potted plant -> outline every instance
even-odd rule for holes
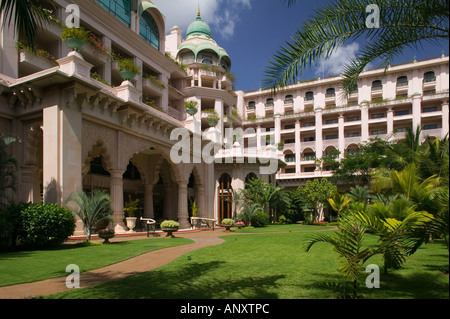
[[[109,239],[115,237],[115,231],[116,230],[107,228],[108,229],[103,229],[98,231],[98,237],[104,239],[104,244],[109,243]]]
[[[231,227],[234,226],[234,221],[235,220],[231,219],[225,218],[227,219],[223,219],[221,223],[221,226],[226,228],[225,230],[226,232],[230,232],[231,231]]]
[[[241,222],[237,222],[233,225],[239,229],[243,228],[245,226],[244,222],[240,221]]]
[[[62,30],[62,34],[61,37],[65,42],[68,47],[74,51],[82,51],[85,46],[88,41],[89,43],[90,37],[90,32],[85,30],[83,27],[77,28],[70,28],[66,26],[64,26]]]
[[[281,150],[279,151],[283,150],[284,146],[284,142],[279,142],[278,145],[278,150]]]
[[[180,225],[178,222],[171,220],[166,220],[162,222],[160,226],[163,231],[167,232],[167,233],[166,237],[175,238],[174,234],[172,233],[178,231]]]
[[[135,228],[136,224],[137,217],[135,215],[136,211],[140,209],[141,208],[138,208],[139,199],[131,200],[131,195],[129,195],[129,199],[124,208],[124,212],[127,213],[126,222],[127,222],[127,226],[129,229],[128,233],[129,232],[134,232],[133,229]]]
[[[208,110],[207,120],[208,124],[212,127],[216,126],[217,125],[220,118],[218,114],[215,110],[210,110],[209,112]]]
[[[120,58],[118,60],[117,58],[118,70],[123,80],[132,80],[138,73],[139,75],[139,69],[130,58]]]
[[[197,101],[192,100],[184,103],[184,107],[186,108],[186,112],[191,115],[195,115],[198,111],[197,107],[198,103]]]

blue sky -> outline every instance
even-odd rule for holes
[[[285,42],[290,40],[296,29],[300,27],[303,21],[314,14],[314,10],[322,7],[326,1],[322,0],[309,1],[303,0],[298,1],[296,5],[290,8],[283,4],[281,0],[153,0],[154,4],[158,7],[165,16],[167,30],[176,25],[182,29],[184,37],[187,26],[196,19],[197,6],[200,5],[201,15],[204,21],[208,23],[211,28],[214,40],[229,53],[232,61],[232,72],[236,77],[235,89],[247,91],[258,89],[264,76],[264,71],[275,53]],[[364,43],[348,43],[343,47],[328,61],[323,61],[316,67],[309,70],[302,76],[303,80],[337,74],[343,64],[361,48]],[[448,42],[443,42],[433,46],[427,43],[417,50],[406,50],[402,56],[398,58],[395,64],[411,61],[415,57],[419,60],[441,56],[442,49],[448,56],[449,48]]]

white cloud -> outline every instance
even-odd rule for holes
[[[355,42],[345,45],[338,48],[329,58],[320,60],[317,67],[316,72],[317,76],[325,77],[340,74],[343,70],[344,66],[349,63],[350,59],[355,57],[356,54],[359,49],[359,44]]]
[[[236,21],[239,21],[239,14],[241,9],[251,9],[251,0],[152,0],[166,18],[166,32],[176,25],[185,32],[191,22],[195,20],[197,12],[197,7],[199,4],[202,18],[212,28],[213,35],[218,34],[228,38],[234,35]]]

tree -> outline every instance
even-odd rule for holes
[[[373,174],[371,188],[375,193],[384,192],[388,194],[401,194],[406,199],[417,205],[419,210],[433,213],[436,208],[433,202],[433,197],[440,182],[438,177],[434,175],[422,180],[419,176],[419,172],[415,163],[407,165],[402,171],[393,170],[391,171],[384,169],[379,169]]]
[[[307,181],[306,185],[302,187],[301,185],[298,190],[305,200],[310,203],[314,210],[314,214],[315,220],[323,220],[323,204],[336,193],[337,187],[331,183],[329,183],[325,177],[319,181],[317,178],[313,181]]]
[[[352,214],[348,214],[340,219],[338,230],[332,235],[318,233],[314,235],[306,241],[305,246],[306,252],[309,252],[313,245],[319,242],[325,242],[330,244],[333,246],[333,250],[339,254],[338,260],[341,265],[338,270],[343,273],[345,277],[353,283],[354,295],[357,296],[358,279],[359,279],[363,266],[368,259],[378,253],[377,249],[370,247],[363,248],[364,241],[367,228],[363,222]]]
[[[275,187],[262,179],[258,178],[254,178],[249,181],[246,185],[244,192],[247,199],[252,203],[256,203],[262,208],[264,212],[270,216],[270,212],[271,210],[275,211],[275,216],[272,216],[276,219],[277,212],[282,210],[288,208],[290,202],[290,198],[287,192],[283,188],[279,187]]]
[[[88,194],[81,191],[72,193],[66,201],[66,206],[73,206],[73,210],[83,222],[86,235],[89,242],[91,238],[92,231],[96,224],[111,219],[112,212],[111,209],[111,199],[109,194],[99,190],[94,190]]]
[[[416,1],[408,0],[334,0],[315,12],[313,16],[300,27],[291,38],[292,40],[276,52],[265,73],[264,85],[275,90],[281,87],[297,82],[302,73],[321,59],[330,57],[336,50],[348,41],[355,41],[360,38],[364,39],[366,44],[355,58],[351,59],[344,68],[342,85],[347,96],[357,84],[357,80],[361,72],[372,62],[379,58],[381,66],[388,67],[395,57],[399,56],[407,47],[417,47],[425,42],[435,43],[442,39],[449,39],[449,2],[445,0]],[[373,25],[366,11],[369,5],[375,5],[380,9],[379,20],[379,25]],[[287,0],[288,5],[295,4],[297,0]]]
[[[355,213],[355,216],[361,220],[366,226],[371,228],[376,232],[379,237],[379,252],[383,255],[384,265],[384,273],[387,274],[389,268],[400,269],[403,264],[406,260],[406,257],[412,255],[420,246],[424,242],[425,234],[422,230],[434,217],[426,212],[419,212],[415,211],[415,206],[405,205],[403,203],[399,206],[404,210],[400,212],[393,211],[395,204],[384,208],[381,218],[375,215],[371,215],[362,213]],[[389,217],[385,217],[393,214],[405,216],[401,219]]]
[[[0,0],[0,15],[2,16],[1,25],[13,25],[15,32],[25,35],[29,46],[34,49],[34,41],[38,30],[46,23],[50,22],[50,17],[42,10],[44,5],[53,9],[55,5],[50,1],[45,3],[41,0]]]
[[[339,219],[342,213],[343,212],[347,209],[351,201],[351,199],[344,194],[340,194],[339,192],[336,192],[333,197],[332,197],[327,200],[330,206],[337,214],[337,218]]]

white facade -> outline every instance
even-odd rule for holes
[[[444,56],[434,59],[395,66],[391,66],[386,70],[380,69],[363,72],[359,79],[357,88],[347,99],[343,95],[339,77],[314,80],[289,86],[273,97],[270,91],[238,92],[238,109],[244,116],[243,126],[255,128],[258,135],[258,140],[266,135],[274,135],[275,143],[284,142],[284,159],[287,163],[286,167],[281,169],[277,175],[279,186],[294,187],[304,184],[307,179],[332,176],[332,172],[325,167],[316,167],[315,160],[321,158],[331,151],[339,151],[341,158],[347,152],[355,152],[358,148],[358,144],[375,137],[391,140],[401,139],[404,135],[403,131],[408,127],[415,129],[418,125],[423,127],[422,138],[429,136],[443,138],[449,131],[449,58]]]
[[[358,144],[373,136],[399,138],[404,127],[424,126],[424,134],[442,137],[449,131],[448,104],[448,57],[391,67],[385,75],[384,70],[367,71],[360,78],[357,91],[346,100],[340,98],[339,77],[292,85],[273,98],[268,91],[245,92],[232,90],[232,58],[212,39],[209,27],[201,20],[200,11],[183,38],[181,29],[174,26],[166,37],[164,15],[149,1],[119,1],[131,6],[117,12],[107,6],[118,1],[88,0],[73,1],[55,0],[59,8],[53,14],[55,20],[66,21],[65,7],[70,3],[78,4],[81,10],[81,24],[97,39],[78,54],[71,53],[61,37],[61,26],[55,21],[38,33],[36,44],[42,54],[34,54],[23,48],[16,49],[17,42],[24,40],[5,26],[0,32],[0,132],[19,136],[23,142],[12,145],[11,152],[19,160],[17,191],[11,195],[15,201],[38,202],[42,200],[62,204],[73,191],[103,189],[111,194],[116,232],[126,232],[123,208],[129,196],[143,200],[143,217],[178,220],[183,228],[189,228],[189,199],[195,198],[200,209],[199,216],[219,220],[232,216],[231,190],[243,188],[246,178],[255,175],[282,186],[293,187],[300,185],[307,179],[331,175],[330,171],[316,169],[314,159],[321,157],[330,150],[339,150],[342,154],[356,149]],[[123,81],[109,54],[111,50],[133,60],[142,72],[130,81]],[[173,162],[172,150],[179,140],[171,138],[172,132],[184,128],[189,138],[189,162]],[[199,112],[191,116],[186,113],[184,103],[191,100],[198,101]],[[284,151],[278,151],[275,146],[266,145],[265,136],[273,134],[275,143],[285,142]],[[221,117],[216,126],[210,127],[206,118],[212,109]],[[209,153],[216,161],[206,162],[202,151],[216,145]],[[242,135],[235,140],[230,133],[238,128]],[[268,164],[276,163],[274,171],[262,171]],[[382,87],[371,85],[376,80],[381,80]],[[77,232],[81,233],[82,226],[78,225]]]

